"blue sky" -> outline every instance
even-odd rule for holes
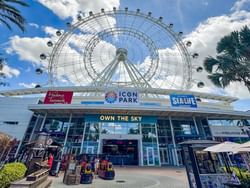
[[[37,84],[44,85],[47,80],[47,74],[35,75],[35,69],[41,67],[46,67],[46,63],[42,62],[39,58],[39,54],[47,51],[46,42],[55,38],[54,34],[57,29],[66,30],[66,22],[75,20],[76,16],[80,11],[88,15],[88,11],[99,12],[102,7],[106,10],[111,10],[113,6],[123,9],[127,7],[132,10],[139,8],[145,13],[151,11],[153,16],[158,18],[162,15],[164,23],[174,23],[174,31],[184,31],[183,40],[191,40],[193,44],[190,50],[199,52],[200,56],[196,63],[201,64],[202,60],[209,55],[215,56],[216,44],[221,37],[246,25],[250,26],[250,0],[151,0],[91,0],[36,0],[38,1],[28,0],[27,3],[31,6],[27,8],[18,7],[27,21],[25,34],[13,25],[13,32],[0,25],[0,41],[2,52],[7,58],[8,65],[4,70],[7,75],[7,80],[11,85],[8,87],[1,87],[0,90],[4,90],[33,87]],[[215,87],[206,79],[206,71],[200,75],[194,75],[194,80],[203,80],[207,86],[201,90],[195,87],[191,89],[196,91],[218,93],[233,96],[240,98],[238,102],[234,104],[235,108],[241,110],[246,110],[250,109],[250,94],[242,84],[233,84],[224,91]]]

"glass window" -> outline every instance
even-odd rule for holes
[[[96,134],[92,133],[90,134],[85,134],[84,141],[98,141],[99,139],[99,134]]]
[[[139,134],[139,124],[137,123],[120,123],[114,122],[116,123],[102,123],[102,129],[101,134]]]
[[[220,154],[206,152],[204,151],[195,151],[195,155],[196,159],[200,174],[205,174],[224,173],[224,169],[223,167],[225,166],[223,162],[222,158],[220,155]]]
[[[181,124],[182,130],[185,135],[189,135],[192,134],[191,130],[191,126],[186,124],[182,124],[182,126]]]
[[[139,124],[137,123],[128,123],[128,134],[139,134]]]
[[[218,120],[208,120],[209,124],[209,125],[216,126],[238,126],[242,125],[242,127],[245,123],[245,121],[239,120],[229,120],[222,119]]]
[[[101,133],[104,134],[115,134],[115,124],[113,123],[102,123],[102,129]]]
[[[154,127],[142,127],[142,134],[146,134],[151,133],[152,134],[156,134],[156,131]]]
[[[86,123],[86,127],[85,132],[88,133],[97,133],[95,134],[99,133],[99,123]]]
[[[207,152],[199,151],[195,151],[195,153],[196,159],[200,174],[207,174],[216,173],[214,166],[210,157],[209,158],[209,153]]]
[[[114,126],[115,130],[115,134],[127,134],[128,133],[127,124],[128,123],[115,123]]]

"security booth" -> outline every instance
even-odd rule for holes
[[[181,143],[182,149],[182,153],[187,174],[190,188],[194,188],[199,187],[199,188],[214,187],[223,187],[230,179],[230,175],[227,161],[226,156],[221,154],[208,152],[203,150],[208,147],[220,143],[215,141],[209,140],[192,140]]]

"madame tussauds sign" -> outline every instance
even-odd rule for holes
[[[73,91],[48,91],[44,100],[44,104],[71,104],[73,93]]]
[[[107,104],[116,104],[133,105],[139,105],[139,93],[138,91],[130,90],[124,90],[120,89],[118,90],[114,90],[106,91],[105,94],[104,103]]]

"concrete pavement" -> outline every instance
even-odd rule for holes
[[[58,177],[50,177],[53,181],[51,188],[66,188],[71,187],[78,188],[82,187],[91,188],[187,188],[189,187],[185,169],[181,168],[164,167],[160,168],[154,167],[115,167],[116,176],[114,180],[103,180],[99,178],[93,180],[93,183],[88,185],[86,184],[75,185],[71,185],[71,186],[63,184],[62,179],[63,181],[63,173]]]

